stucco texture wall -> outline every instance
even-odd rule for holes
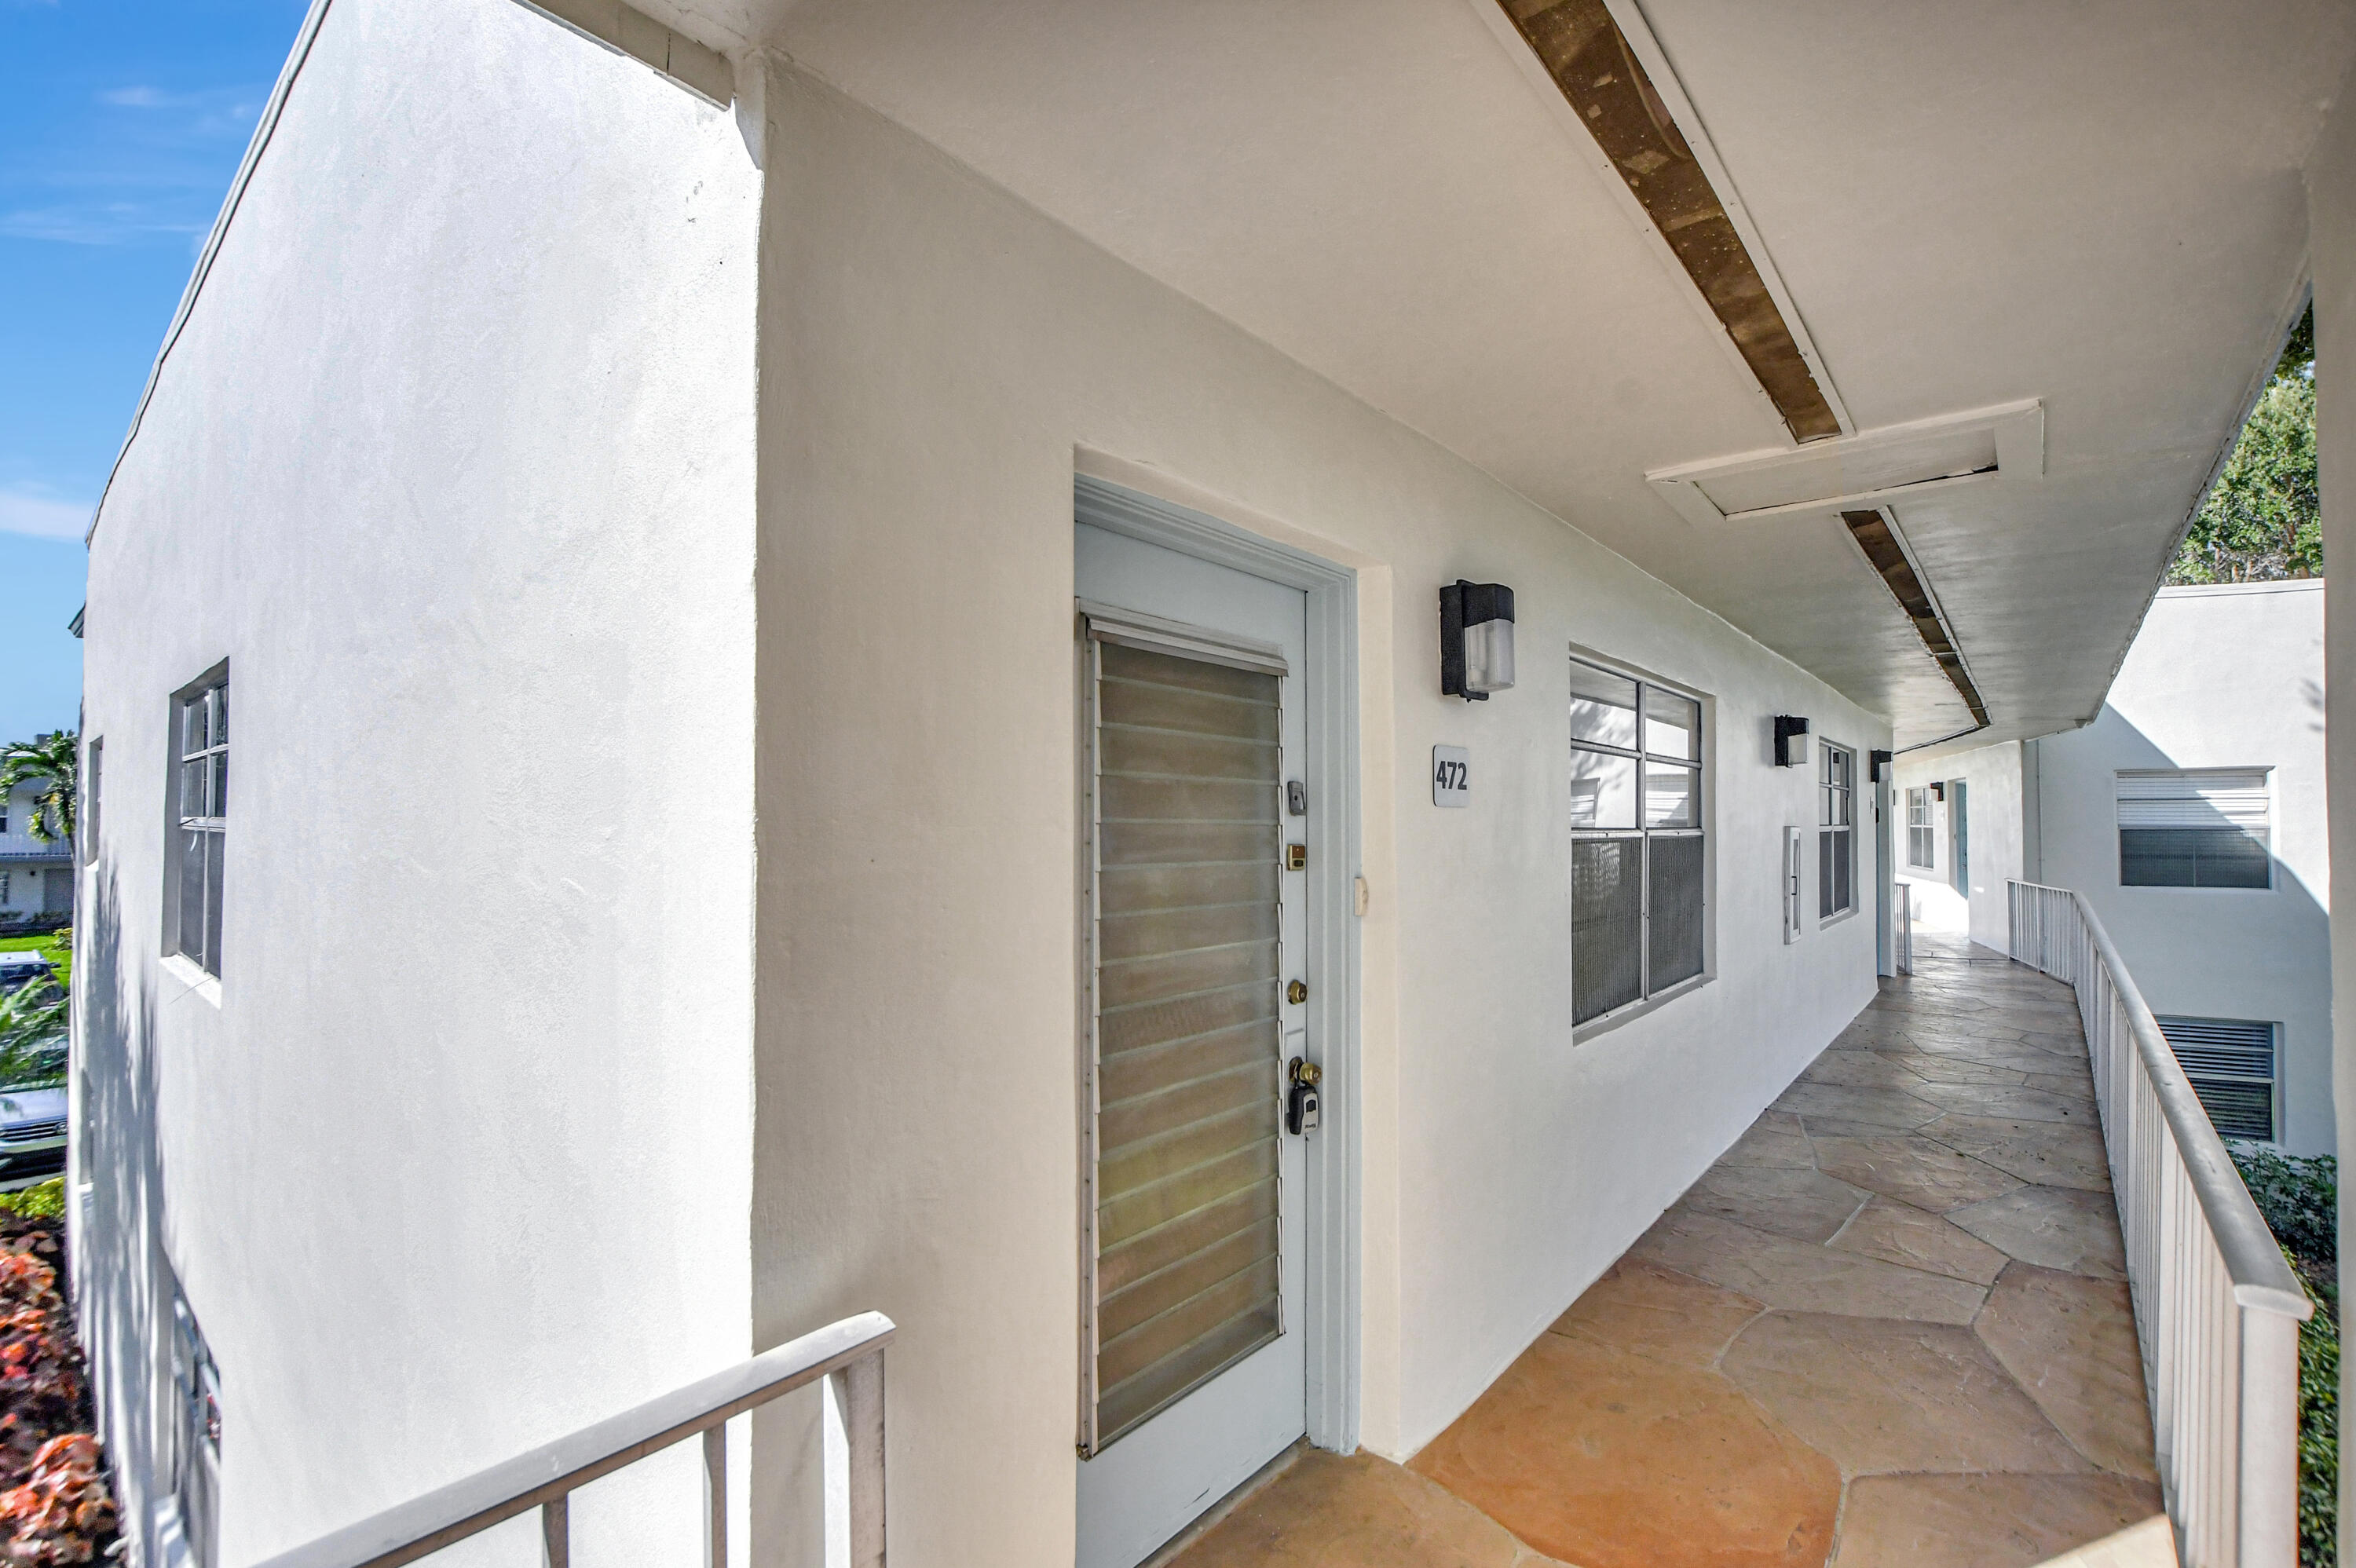
[[[1100,467],[1359,569],[1364,873],[1363,1440],[1401,1455],[1432,1436],[1682,1189],[1875,992],[1870,915],[1783,944],[1776,882],[1782,827],[1815,822],[1812,774],[1771,766],[1771,715],[1808,713],[1821,734],[1861,749],[1889,744],[1886,725],[1458,459],[1028,208],[864,107],[787,69],[767,87],[768,178],[764,257],[760,705],[761,897],[755,1321],[769,1339],[872,1307],[902,1323],[892,1362],[893,1555],[904,1563],[1033,1565],[1071,1561],[1076,1378],[1076,864],[1072,521],[1075,465]],[[1569,1021],[1565,653],[1575,643],[1713,695],[1716,980],[1627,1027],[1576,1041]],[[1432,645],[1436,587],[1461,575],[1515,587],[1522,686],[1483,705],[1440,698]],[[1470,811],[1434,810],[1425,768],[1435,741],[1470,746],[1485,785]]]
[[[2283,1025],[2285,1143],[2301,1155],[2332,1152],[2330,978],[2323,666],[2325,593],[2321,581],[2162,591],[2094,723],[2034,744],[2044,881],[2087,893],[2151,1008],[2158,1013],[2274,1021]],[[2255,766],[2272,769],[2274,887],[2263,891],[2129,887],[2120,885],[2115,780],[2118,770]]]
[[[1925,759],[1899,758],[1896,772],[1894,848],[1900,859],[1900,880],[1912,883],[1919,926],[1925,930],[1966,933],[1973,943],[2004,952],[2008,939],[2007,880],[2022,878],[2024,822],[2020,745],[2016,741]],[[1905,866],[1904,813],[1906,790],[1963,782],[1967,889],[1957,886],[1954,876],[1956,793],[1950,787],[1944,801],[1932,801],[1933,861],[1931,869]]]
[[[102,833],[81,932],[82,1308],[101,1360],[107,1433],[143,1514],[161,1440],[136,1344],[162,1345],[171,1261],[220,1364],[223,1393],[221,1563],[251,1563],[748,1355],[755,169],[730,115],[506,0],[335,0],[96,524],[87,622],[88,733],[105,741]],[[158,961],[169,696],[224,658],[232,692],[224,965],[216,995]],[[583,1493],[577,1552],[596,1563],[693,1556],[691,1475]],[[537,1559],[519,1525],[483,1550]]]
[[[2342,88],[2306,171],[2317,351],[2317,432],[2321,502],[2321,536],[2327,562],[2356,560],[2356,98]],[[2332,933],[2334,1084],[2341,1166],[2356,1162],[2356,924],[2340,926]],[[2356,839],[2356,725],[2328,722],[2328,772],[2338,783],[2330,789],[2329,837],[2342,847]],[[2356,605],[2347,595],[2326,593],[2327,688],[2341,693],[2356,691]],[[2341,1468],[2339,1512],[2340,1556],[2356,1555],[2356,1465]],[[2355,908],[2356,885],[2342,891],[2338,880],[2356,877],[2356,852],[2336,857],[2331,901],[2338,908]],[[2342,1206],[2340,1229],[2343,1244],[2351,1240],[2347,1207]]]

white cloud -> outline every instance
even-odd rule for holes
[[[0,531],[47,539],[80,540],[86,535],[94,509],[88,505],[57,499],[25,489],[0,489]]]
[[[0,212],[0,237],[89,245],[107,245],[132,241],[155,235],[192,234],[200,243],[209,228],[193,220],[192,215],[169,213],[159,203],[116,201],[62,205]]]

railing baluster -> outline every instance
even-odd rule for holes
[[[707,1568],[725,1568],[727,1558],[726,1421],[831,1376],[849,1422],[849,1484],[853,1568],[884,1568],[884,1351],[896,1331],[889,1319],[873,1312],[848,1317],[563,1437],[519,1454],[255,1564],[253,1568],[401,1568],[508,1520],[537,1511],[541,1518],[543,1568],[569,1568],[569,1495],[592,1481],[691,1438],[700,1438],[704,1469]]]
[[[2075,988],[2122,1234],[2165,1501],[2180,1538],[2185,1568],[2290,1568],[2297,1559],[2297,1324],[2312,1311],[2125,967],[2083,895],[2015,881],[2009,889],[2011,956]]]
[[[885,1429],[884,1356],[880,1350],[831,1375],[847,1439],[849,1466],[850,1568],[884,1568],[885,1562]]]
[[[543,1568],[569,1568],[569,1495],[561,1495],[543,1503],[541,1509]]]
[[[706,1568],[727,1568],[726,1429],[724,1424],[707,1428],[701,1443],[704,1494],[705,1548],[704,1558]]]

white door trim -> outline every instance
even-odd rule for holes
[[[1309,775],[1331,800],[1310,802],[1310,916],[1315,926],[1308,971],[1312,1037],[1323,1042],[1323,1125],[1306,1149],[1306,1433],[1314,1445],[1345,1454],[1356,1449],[1360,1413],[1360,941],[1354,898],[1361,860],[1355,571],[1203,513],[1085,475],[1075,475],[1076,520],[1305,592],[1307,607],[1306,743]]]

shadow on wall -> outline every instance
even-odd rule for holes
[[[170,1324],[169,1272],[163,1250],[166,1219],[156,1130],[156,1075],[152,1052],[155,998],[145,984],[128,995],[121,969],[121,904],[112,871],[101,876],[75,943],[82,1009],[76,1070],[80,1093],[77,1171],[89,1189],[73,1215],[74,1300],[126,1532],[136,1531],[149,1557],[157,1506],[171,1481],[170,1406],[154,1394],[151,1370]]]
[[[2194,767],[2170,755],[2118,710],[2107,705],[2082,735],[2099,764],[2102,798],[2057,813],[2053,770],[2045,772],[2046,878],[2050,881],[2082,880],[2154,1012],[2289,1020],[2285,1015],[2304,1013],[2309,1021],[2286,1030],[2276,1069],[2287,1117],[2277,1132],[2292,1148],[2321,1152],[2329,1147],[2330,1115],[2298,1108],[2329,1106],[2330,915],[2298,873],[2277,855],[2269,856],[2272,891],[2206,891],[2121,884],[2113,770]],[[2057,827],[2072,822],[2083,826],[2094,841],[2075,873],[2056,859]],[[2263,1000],[2229,1010],[2210,978],[2228,972],[2239,965]],[[2300,696],[2314,733],[2323,731],[2323,693],[2319,683],[2305,682]],[[2253,767],[2277,760],[2252,756]]]
[[[2120,712],[2107,704],[2084,733],[2098,746],[2110,770],[2140,769],[2173,770],[2195,767],[2172,757]],[[2286,899],[2285,913],[2298,933],[2299,945],[2311,955],[2313,962],[2328,971],[2329,960],[2329,915],[2296,870],[2276,856],[2269,858],[2273,891]],[[2302,681],[2301,702],[2312,715],[2307,728],[2319,736],[2326,731],[2324,697],[2320,682]],[[2107,825],[2110,839],[2107,853],[2111,875],[2106,885],[2118,886],[2115,800],[2108,797],[2100,803],[2101,819]],[[2268,758],[2251,759],[2251,766],[2266,765]]]

